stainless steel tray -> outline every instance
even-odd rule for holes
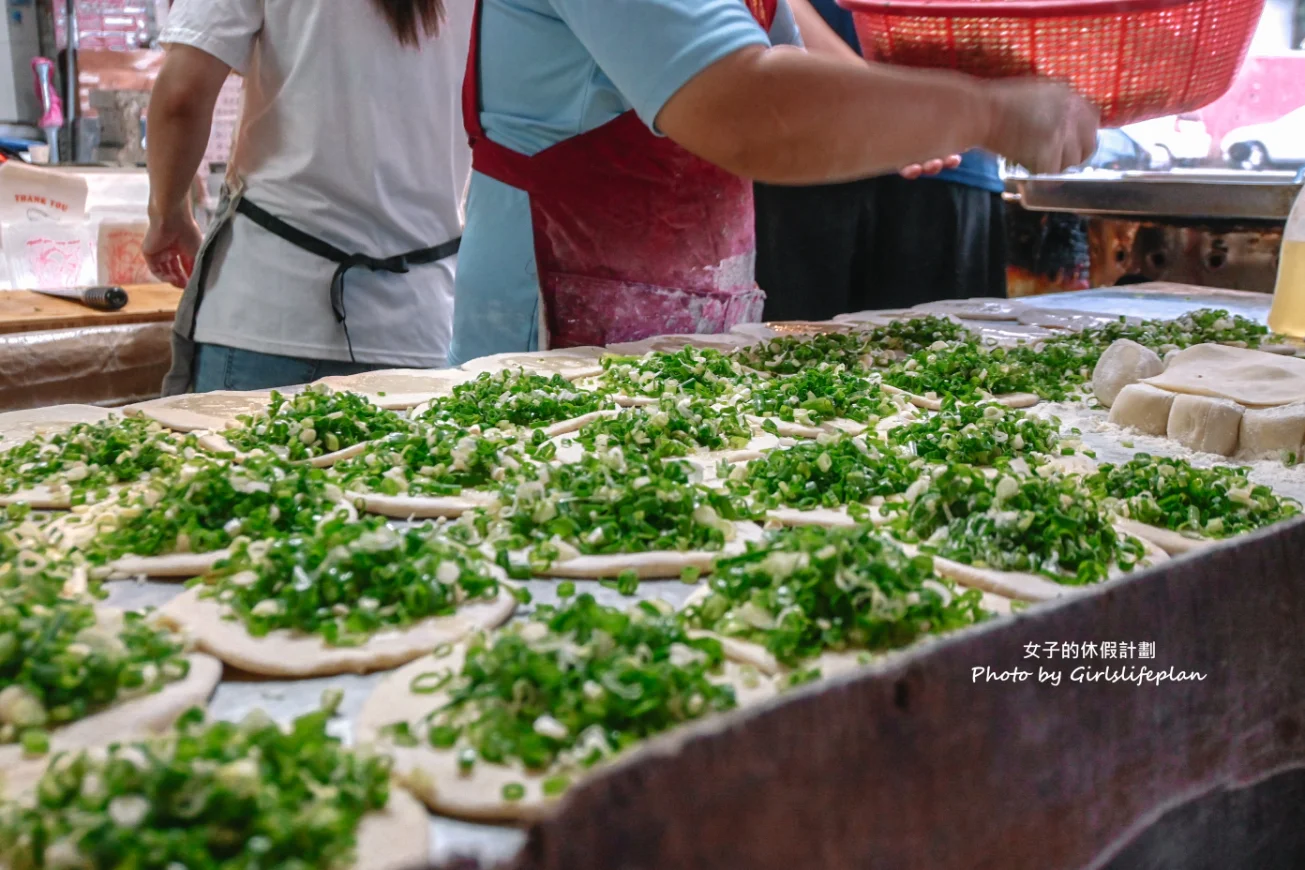
[[[1008,179],[1007,191],[1027,209],[1034,211],[1071,212],[1088,215],[1100,215],[1221,220],[1256,220],[1285,221],[1302,186],[1294,173],[1278,172],[1245,173],[1195,170],[1188,172],[1101,172]]]

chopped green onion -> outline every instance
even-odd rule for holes
[[[1296,501],[1278,496],[1267,486],[1252,483],[1248,478],[1248,469],[1225,466],[1198,468],[1185,460],[1139,453],[1123,465],[1103,464],[1086,479],[1087,486],[1115,510],[1137,521],[1162,528],[1220,539],[1251,531],[1299,515],[1302,509]]]
[[[571,783],[570,779],[565,776],[553,776],[545,779],[542,784],[542,790],[545,796],[554,797],[561,795],[570,787]]]
[[[331,715],[336,715],[344,698],[344,691],[336,687],[331,687],[323,690],[320,700],[320,708]]]
[[[109,487],[135,483],[154,477],[174,474],[181,468],[183,451],[194,440],[175,436],[146,418],[111,418],[105,422],[76,424],[66,431],[35,437],[0,453],[0,495],[40,486],[69,488],[73,505],[103,500],[109,496]]]
[[[243,415],[238,418],[240,425],[224,432],[223,436],[234,447],[244,453],[262,449],[288,461],[303,461],[378,439],[391,434],[411,431],[412,423],[397,413],[379,408],[362,396],[348,392],[335,392],[321,385],[310,387],[290,397],[272,390],[269,407],[262,413]]]
[[[429,672],[418,675],[410,682],[409,690],[415,694],[433,694],[447,685],[453,678],[452,671],[447,670],[440,672]]]
[[[86,552],[94,561],[106,561],[126,555],[153,556],[177,553],[209,553],[231,546],[238,536],[254,540],[274,538],[289,533],[311,531],[326,517],[341,509],[323,470],[305,466],[288,466],[272,458],[252,459],[238,465],[226,460],[195,458],[177,477],[151,482],[145,490],[122,494],[117,501],[121,510],[114,526],[99,533]]]
[[[522,369],[480,374],[474,381],[456,386],[451,396],[434,401],[421,417],[424,422],[456,425],[462,427],[479,426],[485,429],[507,427],[537,427],[577,418],[600,410],[614,408],[612,400],[599,392],[580,389],[560,375],[545,376]]]
[[[865,335],[837,332],[807,337],[782,336],[737,352],[737,359],[750,368],[758,371],[782,375],[795,375],[813,366],[826,364],[854,371],[863,368],[863,360],[871,344]]]
[[[836,529],[802,527],[775,532],[765,544],[750,546],[746,554],[719,560],[710,584],[711,594],[700,604],[686,611],[686,620],[695,627],[762,644],[783,663],[794,667],[827,651],[888,650],[908,645],[925,634],[947,632],[987,619],[978,591],[958,592],[952,584],[936,576],[929,556],[908,556],[898,545],[867,527]]]
[[[772,378],[751,389],[747,403],[752,414],[813,426],[837,419],[848,419],[863,423],[869,423],[896,413],[897,407],[879,385],[867,378],[864,369],[824,362],[805,366],[795,373]]]
[[[1040,419],[995,403],[961,404],[951,401],[939,412],[892,429],[887,436],[890,443],[901,446],[910,454],[932,462],[992,466],[1017,457],[1035,453],[1048,454],[1056,450],[1059,426],[1057,421]]]
[[[411,748],[419,745],[419,740],[411,732],[408,722],[398,722],[387,725],[380,729],[381,736],[400,747]]]
[[[433,748],[440,749],[448,749],[453,747],[457,740],[459,733],[457,729],[451,726],[444,725],[442,726],[434,726],[429,730],[428,738]]]
[[[771,451],[750,463],[737,476],[730,474],[728,490],[741,498],[749,498],[764,509],[785,506],[806,510],[838,507],[902,493],[918,478],[921,471],[912,461],[872,436],[843,436],[821,441],[803,441],[790,448]]]
[[[241,543],[215,574],[203,580],[203,596],[217,599],[234,612],[256,638],[278,629],[291,629],[319,635],[331,646],[357,645],[384,628],[404,628],[429,618],[453,615],[459,601],[488,601],[499,594],[499,584],[482,554],[422,525],[396,532],[383,518],[369,517],[355,522],[342,517],[331,519],[314,532],[257,543]]]
[[[464,663],[431,713],[425,738],[436,748],[456,750],[460,761],[505,764],[517,761],[530,771],[546,771],[560,791],[564,779],[676,725],[736,706],[732,688],[716,683],[725,660],[717,640],[691,637],[677,614],[653,607],[625,610],[599,605],[590,594],[582,594],[557,606],[539,606],[531,622],[515,623],[490,634],[471,638]]]
[[[122,700],[153,692],[186,675],[188,666],[182,637],[152,627],[142,614],[98,611],[90,602],[62,598],[58,589],[35,584],[0,592],[0,698],[0,742],[21,741],[30,754],[41,745],[43,730],[79,721]]]
[[[485,433],[474,433],[455,425],[436,423],[413,432],[392,434],[368,445],[363,454],[336,464],[332,472],[347,490],[393,496],[457,496],[467,489],[493,487],[506,468],[516,468],[524,476],[532,466],[518,437],[495,430]]]
[[[626,357],[608,356],[603,359],[604,373],[600,381],[602,390],[619,395],[659,398],[666,396],[688,396],[706,399],[718,399],[731,393],[740,385],[749,382],[757,376],[735,359],[714,349],[703,349],[687,346],[674,353],[654,353],[644,357]]]
[[[103,751],[62,754],[53,761],[37,787],[35,804],[9,804],[0,815],[0,858],[10,867],[75,866],[163,868],[270,867],[298,868],[351,866],[356,860],[357,833],[364,816],[383,810],[389,801],[391,762],[385,755],[354,753],[327,734],[328,712],[320,711],[299,718],[284,732],[264,715],[239,723],[204,723],[202,710],[194,709],[183,716],[175,728],[160,737],[111,745]]]
[[[722,549],[734,532],[732,521],[751,517],[751,508],[740,497],[690,481],[687,463],[652,458],[644,464],[616,449],[602,454],[585,454],[578,462],[541,470],[540,479],[511,480],[499,493],[500,511],[476,511],[462,518],[475,527],[480,539],[492,541],[501,550],[531,548],[530,561],[537,573],[545,573],[553,563],[567,559],[558,542],[584,555]]]
[[[573,439],[587,450],[609,450],[618,446],[632,455],[648,458],[684,457],[702,451],[714,451],[743,448],[752,440],[752,430],[742,415],[734,409],[718,409],[708,401],[686,396],[666,395],[660,398],[657,406],[626,409],[615,416],[598,420],[585,425]]]
[[[1079,477],[1048,474],[1019,475],[1007,470],[991,481],[971,466],[954,465],[936,474],[906,502],[884,504],[884,511],[895,515],[888,528],[902,540],[919,544],[923,550],[966,564],[1005,571],[1038,573],[1065,585],[1084,585],[1106,580],[1113,566],[1132,571],[1146,554],[1141,542],[1116,532],[1103,502],[1088,491]]]
[[[20,742],[26,755],[31,756],[42,756],[49,752],[50,746],[50,741],[48,733],[40,729],[29,729],[22,732]]]

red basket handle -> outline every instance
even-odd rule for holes
[[[837,0],[840,6],[854,12],[883,15],[940,18],[1017,18],[1022,19],[1108,16],[1155,11],[1202,2],[1202,0]]]

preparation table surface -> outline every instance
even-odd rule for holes
[[[1267,295],[1170,284],[1150,284],[1023,298],[1017,300],[1027,307],[1170,319],[1193,309],[1220,307],[1263,323],[1272,298]],[[366,698],[385,674],[293,680],[266,679],[242,675],[229,667],[209,706],[212,716],[236,721],[258,707],[282,722],[316,708],[324,688],[340,688],[344,693],[340,717],[332,723],[337,736],[351,740],[352,722]],[[513,857],[525,842],[524,831],[517,827],[479,824],[432,816],[432,857],[437,863],[468,856],[488,866]],[[184,588],[177,583],[124,581],[109,584],[109,605],[129,609],[163,605]],[[677,580],[641,582],[638,598],[659,598],[679,607],[693,590]],[[557,603],[555,581],[535,579],[522,583],[533,595],[534,603]],[[1132,451],[1092,437],[1091,444],[1105,461],[1127,461]],[[179,291],[156,287],[157,293],[139,296],[133,303],[143,308],[151,298],[159,306],[158,319],[170,319],[171,310],[162,318],[169,291],[173,296],[172,309]],[[585,590],[607,605],[624,605],[631,600],[597,584],[587,584]],[[71,303],[37,297],[42,305],[63,314],[65,307],[86,310]],[[532,610],[532,605],[517,609],[518,617]]]
[[[125,286],[129,299],[128,304],[122,309],[112,312],[97,311],[72,301],[46,296],[26,290],[0,291],[0,335],[39,331],[70,329],[99,326],[170,321],[174,318],[182,291],[165,284]]]
[[[1203,287],[1165,282],[1154,282],[1142,284],[1022,297],[1016,300],[1029,308],[1081,311],[1155,319],[1173,319],[1191,311],[1206,308],[1222,309],[1260,323],[1266,323],[1272,300],[1271,294]]]

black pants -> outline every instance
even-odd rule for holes
[[[845,184],[811,187],[756,186],[757,281],[766,294],[766,320],[824,320],[840,314],[871,309],[901,308],[936,300],[1006,295],[1006,248],[1004,206],[1000,194],[939,180],[908,181],[894,175]]]

